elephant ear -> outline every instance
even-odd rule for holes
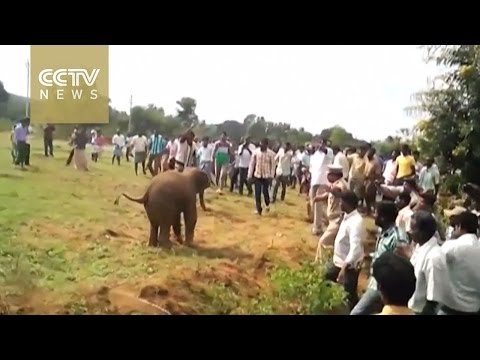
[[[206,189],[210,187],[210,180],[207,174],[199,169],[195,169],[195,170],[191,175],[193,178],[195,185],[195,186],[197,193]]]

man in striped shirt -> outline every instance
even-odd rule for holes
[[[274,176],[275,168],[275,153],[268,148],[268,139],[264,138],[260,143],[260,147],[253,152],[249,167],[248,176],[249,181],[253,180],[255,188],[256,214],[261,215],[262,213],[261,195],[263,194],[266,207],[266,212],[269,212],[270,199],[269,194],[269,187]]]
[[[149,158],[147,166],[150,172],[153,176],[157,175],[159,171],[161,171],[162,156],[166,151],[166,145],[162,135],[158,134],[157,130],[154,131],[149,140]],[[154,167],[151,165],[154,164]]]

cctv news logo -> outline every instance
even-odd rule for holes
[[[89,88],[93,87],[101,69],[94,69],[90,71],[83,69],[60,69],[56,70],[52,69],[44,69],[39,73],[38,78],[39,83],[46,88],[44,89],[40,89],[40,100],[47,100],[51,97],[58,100],[64,100],[67,96],[74,100],[82,100],[85,96],[92,100],[98,99],[98,93],[97,89],[85,89],[85,87]],[[52,89],[54,85],[60,88]],[[66,87],[70,89],[61,89]]]

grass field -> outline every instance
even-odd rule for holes
[[[107,150],[98,164],[89,163],[90,171],[84,174],[64,165],[69,149],[67,145],[58,141],[55,145],[55,158],[44,158],[41,140],[32,139],[31,167],[26,171],[19,170],[10,163],[8,134],[0,134],[0,269],[0,305],[2,312],[13,313],[75,314],[86,313],[162,313],[164,309],[173,314],[212,314],[221,312],[212,292],[219,285],[235,286],[241,298],[250,299],[260,295],[266,288],[266,270],[277,264],[286,264],[293,267],[314,257],[317,238],[310,235],[309,224],[305,222],[305,201],[293,192],[287,193],[286,201],[273,207],[271,213],[260,218],[253,214],[254,199],[233,194],[220,195],[211,190],[206,193],[206,203],[213,211],[204,213],[200,209],[195,238],[196,249],[177,246],[173,250],[151,249],[147,245],[149,230],[148,222],[142,206],[122,198],[119,206],[114,206],[114,200],[120,193],[125,191],[135,196],[142,194],[151,176],[135,176],[132,163],[123,162],[121,167],[110,163],[111,152]]]

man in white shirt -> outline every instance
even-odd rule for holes
[[[425,192],[430,192],[435,195],[437,195],[440,184],[440,174],[437,166],[432,166],[436,164],[434,164],[434,158],[428,158],[426,162],[425,166],[423,166],[419,172],[419,177],[418,184],[421,189]]]
[[[285,200],[286,190],[290,175],[291,171],[291,163],[293,155],[291,144],[287,142],[284,147],[281,147],[275,157],[275,160],[277,164],[275,182],[272,199],[272,203],[276,202],[277,195],[279,186],[282,185],[282,190],[280,200],[283,201]]]
[[[245,142],[238,147],[238,159],[239,181],[239,194],[243,196],[243,190],[245,184],[248,192],[248,196],[251,196],[253,192],[251,183],[247,181],[249,167],[252,156],[256,148],[251,142],[249,137],[245,138]]]
[[[480,309],[480,243],[477,237],[478,223],[478,217],[470,212],[464,212],[456,217],[457,223],[454,236],[456,238],[445,242],[441,248],[445,257],[447,278],[446,279],[450,286],[441,302],[441,307],[438,315],[474,315],[479,313]]]
[[[134,157],[134,163],[135,173],[138,177],[138,164],[142,164],[143,175],[146,175],[146,161],[147,153],[148,141],[147,137],[143,135],[141,131],[131,139],[131,146],[133,147]]]
[[[310,192],[310,200],[313,211],[313,222],[312,233],[315,235],[320,235],[328,225],[327,210],[326,212],[327,204],[326,200],[314,202],[314,199],[318,196],[323,194],[328,188],[328,166],[333,163],[334,158],[332,149],[328,148],[325,140],[321,140],[319,147],[311,157],[310,162],[311,185]]]
[[[337,165],[342,167],[343,177],[344,180],[348,180],[349,170],[350,172],[350,165],[348,160],[346,156],[338,146],[333,146],[332,149],[334,156],[334,160],[333,165]]]
[[[294,189],[296,188],[297,181],[300,185],[300,178],[301,172],[299,172],[300,159],[301,151],[298,147],[294,152],[293,156],[292,157],[292,165],[291,184],[291,188]]]
[[[391,157],[392,158],[385,162],[385,164],[383,174],[382,176],[384,180],[384,184],[389,186],[393,185],[396,175],[396,169],[397,167],[396,160],[400,154],[399,150],[394,150],[392,153]]]
[[[194,141],[195,135],[192,130],[188,130],[186,133],[179,138],[175,140],[175,146],[176,150],[175,159],[175,169],[180,172],[183,172],[184,168],[192,165],[192,158],[194,150]]]
[[[168,169],[170,170],[174,170],[175,168],[175,159],[177,151],[177,143],[175,138],[173,138],[168,141],[166,148],[168,152],[167,163],[168,161]]]
[[[113,166],[114,162],[116,158],[117,160],[118,165],[120,165],[121,159],[123,152],[123,148],[126,144],[126,140],[123,134],[122,135],[119,129],[117,129],[117,133],[113,136],[112,140],[113,148],[112,164]]]
[[[416,247],[410,259],[414,269],[416,280],[415,292],[409,302],[409,308],[419,315],[435,315],[438,309],[438,304],[443,298],[445,285],[448,280],[445,277],[445,264],[439,243],[435,235],[437,228],[437,224],[432,214],[426,211],[421,210],[414,213],[410,222],[410,232],[411,238],[416,245]]]
[[[298,178],[299,184],[299,195],[304,194],[308,194],[310,190],[310,186],[311,176],[309,171],[311,154],[312,150],[310,145],[306,146],[307,147],[301,146],[300,148],[301,152],[299,155],[298,175],[299,179]]]
[[[210,143],[208,137],[204,137],[202,141],[202,146],[198,150],[199,161],[200,169],[207,174],[214,184],[213,177],[214,177],[213,172],[213,155],[214,145]]]
[[[405,235],[410,231],[410,221],[413,214],[414,213],[410,205],[411,201],[411,195],[407,192],[402,192],[398,197],[395,202],[398,210],[398,214],[396,219],[395,224]]]
[[[334,245],[333,264],[328,267],[326,274],[326,279],[335,282],[342,284],[348,294],[348,298],[350,309],[352,309],[358,301],[357,288],[360,268],[364,255],[363,242],[365,238],[365,229],[363,223],[363,218],[359,213],[357,209],[359,201],[356,195],[351,191],[334,193],[334,195],[341,198],[341,208],[344,213],[343,219],[335,239]]]

